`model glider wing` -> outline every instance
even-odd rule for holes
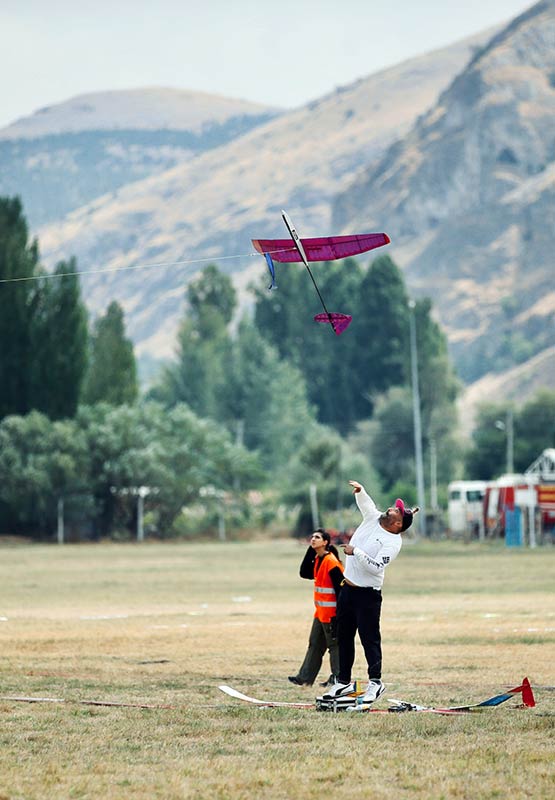
[[[290,239],[252,239],[253,247],[264,256],[271,276],[270,290],[276,288],[274,261],[287,263],[300,262],[305,266],[320,300],[324,313],[314,316],[315,321],[330,324],[334,333],[339,336],[349,325],[352,319],[351,315],[329,312],[310,268],[309,262],[335,260],[357,255],[389,243],[390,239],[386,233],[378,233],[301,239],[286,212],[282,210],[282,218],[290,236]]]
[[[304,238],[300,240],[308,261],[327,261],[341,259],[351,256],[355,256],[390,243],[389,235],[383,233],[372,233],[366,234],[311,238]],[[263,239],[251,240],[254,247],[261,255],[270,254],[273,261],[288,263],[302,262],[301,254],[290,238],[286,239]]]
[[[312,703],[300,703],[277,701],[266,701],[257,699],[249,696],[233,688],[226,685],[219,685],[219,690],[232,697],[257,706],[269,708],[270,707],[282,707],[305,708],[313,708],[314,704]]]
[[[525,677],[521,685],[508,690],[504,693],[494,696],[474,705],[454,707],[450,710],[467,710],[478,709],[488,707],[493,707],[502,704],[516,695],[521,694],[523,705],[530,707],[535,707],[535,700],[531,686],[527,677]]]
[[[522,684],[501,694],[496,695],[478,703],[458,706],[442,707],[428,707],[410,703],[406,701],[390,699],[389,702],[393,704],[392,710],[402,711],[406,710],[421,711],[425,711],[442,714],[459,714],[479,711],[486,708],[496,707],[510,699],[516,695],[521,695],[523,705],[527,707],[535,707],[535,700],[531,686],[527,677],[524,677]]]

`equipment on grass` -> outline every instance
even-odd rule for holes
[[[348,695],[332,698],[317,697],[314,703],[301,703],[256,699],[242,693],[226,685],[220,685],[218,688],[229,696],[257,706],[266,708],[283,707],[306,709],[312,709],[336,713],[340,711],[359,711],[363,713],[396,713],[411,712],[432,713],[449,716],[470,713],[496,707],[515,696],[521,695],[523,707],[535,708],[535,700],[529,680],[525,676],[521,685],[477,703],[450,707],[429,707],[402,700],[388,699],[390,707],[386,709],[373,708],[370,704],[358,704],[357,701],[365,694],[360,681],[355,682],[355,691]]]
[[[531,686],[527,677],[524,677],[522,684],[503,693],[494,696],[478,703],[444,708],[428,707],[392,699],[388,699],[389,702],[399,706],[398,710],[420,711],[424,711],[443,714],[466,713],[481,711],[487,708],[495,707],[507,701],[516,695],[520,694],[522,698],[522,702],[525,707],[535,707],[535,700]]]
[[[265,701],[256,699],[242,693],[226,685],[220,685],[218,688],[223,692],[232,697],[261,707],[282,707],[305,708],[313,708],[314,706],[313,702],[307,703],[300,703],[276,701]]]
[[[282,210],[282,217],[291,239],[252,239],[253,247],[264,256],[271,276],[270,290],[276,288],[274,260],[282,263],[302,262],[306,268],[325,312],[314,316],[314,321],[331,324],[334,334],[339,335],[349,326],[352,316],[334,312],[329,312],[309,266],[309,262],[335,260],[357,255],[390,243],[390,237],[384,233],[376,233],[341,236],[335,236],[301,239],[286,212]]]

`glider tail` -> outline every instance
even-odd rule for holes
[[[352,320],[352,316],[338,313],[336,312],[331,312],[327,313],[321,313],[314,316],[314,321],[321,323],[329,323],[331,324],[336,335],[340,335],[350,324]]]
[[[296,230],[286,212],[282,209],[282,218],[296,248],[307,270],[317,293],[327,318],[325,321],[329,322],[335,334],[339,335],[344,328],[338,331],[336,327],[336,323],[334,319],[334,315],[329,312],[326,306],[308,263],[308,260],[302,242]]]
[[[515,695],[521,694],[523,705],[530,707],[535,707],[535,700],[531,685],[527,677],[524,677],[522,684],[504,693],[485,700],[477,705],[477,707],[496,706],[508,700]]]

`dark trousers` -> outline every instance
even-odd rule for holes
[[[305,683],[312,684],[316,678],[320,670],[326,650],[329,650],[331,674],[337,675],[339,668],[338,644],[335,634],[335,626],[330,623],[324,623],[315,617],[312,624],[307,651],[303,663],[298,672],[297,677]]]
[[[368,679],[381,679],[382,658],[380,626],[380,619],[382,600],[381,592],[368,588],[353,587],[347,584],[343,584],[338,600],[337,614],[340,668],[338,678],[340,683],[349,683],[355,658],[355,637],[357,630],[363,647],[368,667]]]

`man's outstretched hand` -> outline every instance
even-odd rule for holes
[[[353,487],[353,494],[355,494],[361,491],[363,487],[362,486],[359,482],[353,480],[349,480],[349,484]]]

